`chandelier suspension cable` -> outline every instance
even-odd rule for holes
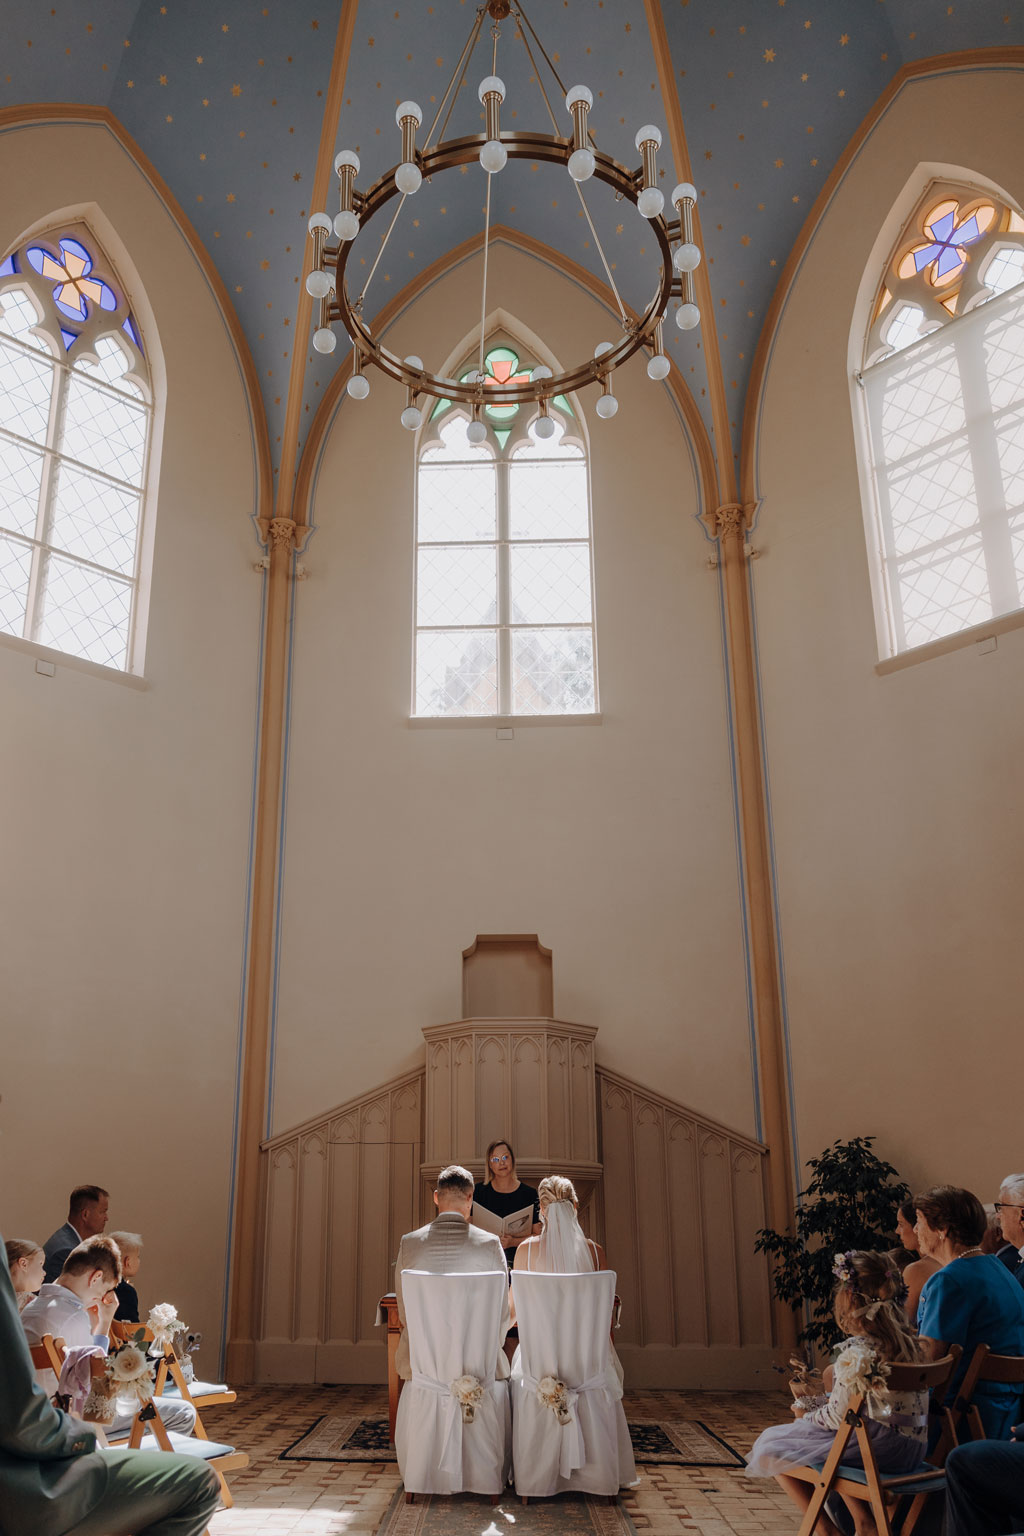
[[[386,248],[406,200],[406,194],[402,194],[398,205],[382,240],[378,251],[362,289],[353,307],[356,312],[360,312],[366,295]]]
[[[483,252],[483,264],[480,337],[478,365],[478,378],[482,386],[484,377],[485,337],[489,248],[489,235],[491,211],[491,197],[493,177],[489,175],[487,179]],[[497,69],[497,52],[500,29],[496,23],[492,28],[493,41],[491,75],[496,77]]]
[[[574,185],[593,237],[620,314],[623,327],[628,328],[629,320],[601,241],[594,224],[580,184],[574,181]],[[520,34],[551,121],[554,134],[559,136],[559,128],[525,31],[520,28]],[[565,91],[559,76],[524,13],[519,5],[514,13],[530,30],[549,65],[563,95]],[[588,137],[593,143],[593,135],[588,130]]]
[[[452,98],[438,138],[443,139],[459,91],[465,82],[463,71],[478,41],[487,7],[481,6],[478,10],[476,19],[458,62],[451,77],[426,137],[424,149],[428,149],[432,143],[435,130],[450,94]]]

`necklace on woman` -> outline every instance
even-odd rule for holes
[[[975,1255],[980,1255],[983,1251],[980,1246],[975,1246],[965,1250],[956,1256],[958,1258]]]

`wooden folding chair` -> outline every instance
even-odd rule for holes
[[[799,1536],[810,1536],[830,1494],[835,1493],[869,1503],[880,1536],[892,1536],[891,1517],[903,1497],[913,1500],[902,1526],[902,1536],[911,1536],[928,1496],[945,1489],[945,1476],[942,1468],[923,1460],[912,1472],[896,1475],[883,1473],[877,1467],[864,1408],[865,1393],[853,1397],[824,1464],[787,1469],[787,1475],[812,1484],[814,1490],[799,1531]],[[929,1390],[939,1395],[949,1380],[961,1351],[955,1347],[953,1352],[934,1364],[892,1364],[887,1383],[889,1390],[903,1392]],[[862,1467],[842,1465],[851,1435],[855,1436],[861,1453]]]
[[[986,1344],[979,1344],[971,1358],[952,1407],[955,1433],[972,1440],[984,1440],[986,1436],[980,1412],[974,1397],[979,1383],[988,1382],[1018,1386],[1024,1393],[1024,1356],[994,1355]]]

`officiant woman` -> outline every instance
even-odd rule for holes
[[[514,1263],[516,1250],[522,1241],[541,1232],[539,1199],[537,1189],[519,1180],[516,1170],[514,1151],[507,1142],[498,1140],[489,1144],[486,1154],[484,1182],[475,1184],[473,1201],[502,1220],[533,1203],[533,1224],[515,1238],[506,1238],[505,1254],[510,1270]]]

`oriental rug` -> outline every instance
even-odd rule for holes
[[[631,1421],[628,1426],[637,1463],[697,1467],[743,1467],[746,1461],[729,1444],[700,1421],[669,1420]],[[387,1416],[327,1415],[316,1420],[303,1435],[280,1455],[280,1460],[339,1462],[395,1462],[395,1450],[389,1439]]]
[[[511,1491],[494,1507],[486,1497],[464,1494],[451,1496],[417,1495],[414,1504],[405,1503],[405,1491],[399,1488],[378,1527],[376,1536],[480,1536],[481,1531],[500,1531],[513,1524],[517,1536],[594,1536],[637,1536],[637,1528],[620,1502],[612,1504],[580,1494],[569,1493],[523,1505]]]

